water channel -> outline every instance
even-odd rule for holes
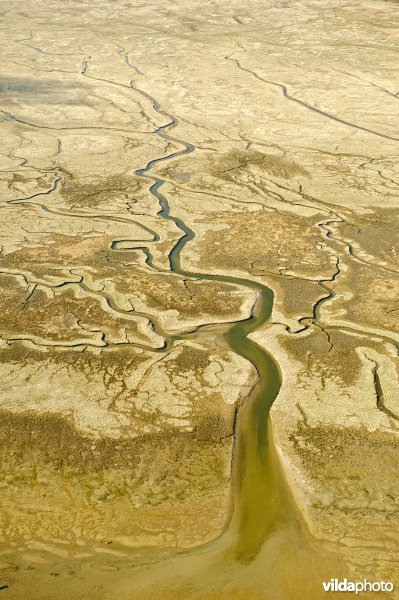
[[[196,235],[183,221],[172,214],[167,199],[161,192],[164,180],[151,172],[161,163],[193,152],[196,148],[191,144],[173,137],[170,132],[178,123],[177,119],[164,112],[157,101],[144,91],[133,88],[151,102],[154,110],[169,121],[154,132],[167,142],[184,148],[161,158],[151,160],[145,167],[135,171],[136,175],[151,181],[149,191],[158,201],[160,209],[156,216],[173,222],[181,230],[182,235],[169,253],[169,262],[171,271],[186,278],[204,281],[216,281],[243,287],[254,290],[256,299],[249,318],[236,322],[218,325],[218,334],[224,338],[231,350],[252,363],[256,370],[259,378],[257,385],[244,407],[240,409],[235,433],[233,486],[234,490],[234,511],[229,531],[232,541],[231,551],[236,559],[245,562],[250,561],[257,554],[268,531],[273,524],[279,502],[279,487],[276,480],[276,475],[270,453],[267,432],[267,419],[270,408],[279,391],[281,380],[279,368],[271,354],[249,339],[248,335],[262,327],[268,320],[271,314],[273,303],[273,293],[268,287],[257,282],[242,278],[218,274],[190,272],[182,267],[181,255],[184,248]],[[192,334],[197,337],[206,332],[206,327],[200,327]],[[185,340],[190,335],[184,334]]]

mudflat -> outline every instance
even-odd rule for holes
[[[285,1],[128,3],[94,0],[90,3],[30,0],[20,7],[1,4],[0,125],[0,306],[0,592],[14,600],[92,599],[317,600],[325,595],[321,583],[337,578],[397,581],[399,558],[398,450],[399,236],[399,83],[397,71],[397,3],[384,0],[338,4],[329,0],[311,3]]]

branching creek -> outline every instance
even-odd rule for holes
[[[253,290],[255,300],[249,316],[238,321],[200,325],[191,331],[174,335],[168,334],[156,319],[138,311],[123,311],[124,319],[133,312],[135,317],[147,317],[151,328],[164,339],[164,346],[156,348],[134,343],[138,347],[161,353],[169,352],[176,341],[210,336],[214,340],[251,363],[257,372],[258,380],[249,396],[236,412],[233,435],[232,483],[233,511],[229,526],[221,537],[200,547],[196,551],[227,550],[228,556],[244,564],[253,560],[259,552],[269,533],[275,530],[277,522],[284,516],[287,506],[286,492],[275,456],[275,451],[268,432],[268,417],[270,408],[278,393],[281,385],[281,372],[272,354],[247,337],[267,323],[272,313],[274,296],[270,288],[256,281],[239,277],[218,274],[193,272],[185,269],[181,263],[181,255],[186,245],[195,238],[195,233],[179,218],[172,214],[168,201],[160,190],[166,181],[153,172],[159,164],[195,152],[195,146],[174,136],[170,133],[178,124],[178,119],[163,111],[157,100],[131,83],[129,88],[151,103],[153,110],[168,122],[156,129],[153,133],[169,144],[181,148],[165,156],[151,160],[145,166],[134,171],[135,175],[149,181],[149,192],[157,201],[160,208],[156,216],[171,222],[183,233],[168,254],[169,270],[165,270],[153,264],[153,256],[146,243],[159,241],[158,233],[140,223],[141,228],[153,239],[131,240],[115,240],[111,245],[111,251],[122,252],[129,249],[129,242],[134,242],[134,249],[143,251],[148,268],[163,272],[170,272],[187,279],[201,281],[213,281]],[[30,201],[39,196],[50,194],[58,189],[60,179],[58,175],[50,190],[23,199],[7,200],[6,204],[27,204],[49,213],[64,215],[62,211],[51,209],[44,204]],[[83,276],[71,271],[72,280],[53,287],[79,285],[85,292],[105,299],[111,311],[118,311],[110,296],[102,291],[99,295],[83,282]],[[68,217],[97,219],[128,223],[136,221],[103,214],[68,214]],[[126,66],[141,74],[124,55]],[[82,75],[91,78],[87,73],[87,61],[82,68]],[[102,335],[101,345],[109,346]],[[191,554],[193,549],[178,554]],[[28,286],[32,284],[21,274]],[[138,240],[144,246],[137,246]],[[79,347],[87,343],[79,342]]]
[[[255,291],[256,299],[249,317],[237,322],[198,327],[194,332],[173,337],[171,343],[178,339],[197,338],[208,333],[216,333],[231,350],[252,363],[258,373],[258,382],[251,395],[239,409],[234,433],[233,484],[233,515],[226,535],[229,539],[230,551],[234,559],[245,563],[251,561],[258,553],[281,508],[281,494],[267,431],[267,423],[269,410],[278,393],[281,383],[280,369],[273,357],[256,343],[248,339],[248,335],[262,327],[270,319],[273,303],[273,293],[269,288],[257,282],[237,277],[216,274],[191,272],[182,267],[181,255],[186,245],[194,238],[195,234],[181,219],[172,215],[168,201],[161,192],[164,180],[151,172],[161,163],[193,152],[196,147],[169,134],[179,121],[162,110],[158,102],[150,95],[136,87],[132,88],[151,102],[154,110],[169,122],[155,130],[155,134],[167,142],[184,148],[164,157],[151,160],[146,166],[135,171],[137,176],[147,179],[150,183],[149,191],[158,201],[160,209],[156,216],[173,222],[181,230],[182,235],[169,253],[170,271],[192,280],[214,281],[241,286]],[[147,265],[152,262],[147,256]],[[125,56],[125,63],[131,66]]]

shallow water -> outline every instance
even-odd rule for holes
[[[200,280],[211,280],[236,285],[254,290],[256,294],[256,299],[250,316],[244,320],[219,326],[219,337],[223,336],[231,350],[251,362],[258,373],[259,381],[255,389],[247,410],[242,411],[235,434],[235,474],[234,515],[231,527],[235,532],[234,553],[240,560],[247,561],[254,557],[261,547],[262,541],[273,520],[275,505],[278,501],[275,479],[268,452],[267,429],[267,418],[269,410],[278,393],[281,382],[281,375],[277,364],[270,354],[254,342],[248,339],[248,335],[263,326],[271,315],[273,303],[273,293],[269,288],[259,283],[241,278],[209,273],[194,273],[183,268],[181,264],[181,254],[185,246],[194,238],[195,234],[182,220],[172,215],[168,201],[160,191],[165,180],[152,174],[152,170],[160,163],[173,158],[194,152],[195,148],[192,144],[179,140],[168,133],[179,123],[176,118],[171,117],[162,111],[158,102],[146,93],[139,90],[151,102],[155,111],[165,117],[170,118],[170,122],[157,129],[155,133],[163,139],[178,145],[183,145],[183,149],[165,157],[151,160],[145,168],[136,170],[136,175],[148,179],[152,182],[148,191],[158,200],[160,207],[158,217],[173,221],[183,234],[169,253],[170,270],[185,277]],[[193,335],[197,337],[207,334],[207,328],[197,328]]]
[[[182,266],[181,255],[185,247],[196,235],[183,221],[173,215],[166,197],[160,192],[165,181],[152,172],[158,164],[195,151],[193,144],[174,138],[170,133],[179,121],[162,111],[158,102],[144,91],[134,88],[151,102],[155,111],[170,121],[154,132],[167,142],[184,147],[167,156],[150,161],[145,168],[136,170],[135,174],[151,181],[149,191],[158,200],[160,208],[157,216],[172,221],[183,233],[169,254],[170,270],[187,278],[216,281],[252,289],[256,298],[249,317],[238,322],[198,327],[195,331],[170,338],[171,345],[177,339],[196,338],[209,335],[252,363],[258,374],[259,380],[251,395],[239,409],[235,428],[232,482],[234,503],[232,519],[225,533],[217,539],[202,546],[182,552],[176,556],[140,571],[121,581],[118,590],[128,592],[131,598],[186,598],[218,599],[223,598],[273,599],[320,598],[323,594],[321,582],[346,573],[342,556],[310,536],[295,505],[272,439],[269,411],[280,389],[282,372],[271,354],[248,338],[249,334],[259,329],[267,323],[273,309],[273,293],[268,287],[248,279],[217,274],[192,272]],[[153,267],[151,256],[146,263]]]

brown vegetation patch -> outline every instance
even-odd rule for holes
[[[362,251],[380,261],[386,261],[388,268],[399,270],[399,214],[397,210],[378,207],[375,211],[361,214],[355,213],[351,213],[348,218],[348,222],[341,223],[334,225],[334,229],[341,238],[356,244],[354,251],[356,255],[358,251],[357,248],[359,245]]]
[[[390,432],[379,431],[368,431],[363,428],[341,428],[330,426],[307,427],[301,422],[290,438],[296,453],[300,459],[307,478],[311,480],[314,489],[312,510],[319,521],[320,530],[341,537],[367,540],[371,534],[374,544],[386,544],[399,551],[397,531],[399,508],[399,483],[397,477],[397,458],[399,443],[398,436]]]
[[[297,361],[303,364],[302,373],[299,382],[305,387],[310,384],[314,377],[319,378],[322,392],[327,381],[334,381],[341,387],[345,389],[358,384],[362,365],[356,350],[359,345],[359,339],[335,330],[328,330],[328,335],[319,328],[314,328],[308,335],[299,337],[297,333],[282,337],[280,341],[289,355]]]
[[[223,527],[228,509],[229,486],[230,442],[214,443],[208,440],[197,441],[191,434],[167,434],[142,437],[138,440],[117,440],[105,439],[94,441],[81,435],[63,419],[44,415],[12,415],[3,411],[1,415],[0,432],[1,449],[0,494],[2,507],[1,534],[11,538],[17,536],[55,537],[73,540],[75,536],[91,540],[108,539],[110,543],[116,537],[130,537],[133,542],[145,544],[172,545],[178,540],[198,542]],[[214,505],[208,506],[206,518],[199,511],[199,505],[212,496]],[[198,520],[192,523],[186,518],[190,515]]]
[[[243,268],[255,274],[265,274],[269,271],[278,272],[280,268],[303,277],[317,277],[323,274],[327,277],[334,272],[334,265],[329,254],[324,251],[319,247],[321,239],[320,233],[311,219],[288,213],[284,214],[272,212],[253,213],[243,212],[231,214],[222,213],[214,215],[213,222],[227,226],[218,232],[208,231],[199,250],[201,259],[205,264],[216,265],[220,268]]]
[[[385,272],[368,265],[353,263],[338,282],[334,285],[337,295],[330,307],[335,310],[339,308],[345,311],[345,320],[365,326],[370,326],[381,329],[386,329],[389,336],[389,331],[399,331],[399,276],[394,273]],[[350,299],[343,300],[339,293],[351,290]]]

